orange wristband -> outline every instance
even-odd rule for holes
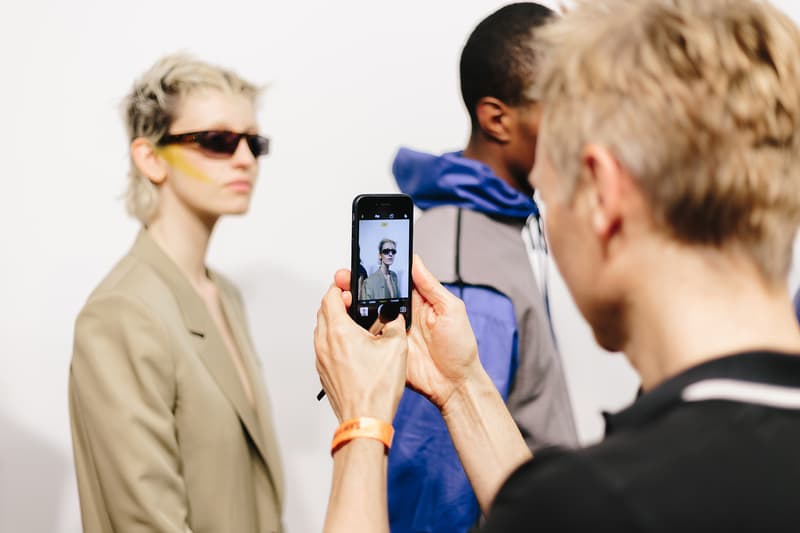
[[[370,438],[378,440],[384,443],[386,454],[391,447],[394,431],[392,425],[379,419],[367,417],[359,417],[342,422],[335,432],[331,447],[331,456],[345,444],[355,438]]]

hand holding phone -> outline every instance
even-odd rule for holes
[[[379,334],[385,324],[397,318],[401,312],[404,316],[407,330],[411,325],[411,266],[413,251],[413,203],[410,197],[404,194],[364,194],[356,197],[352,203],[351,273],[350,290],[353,297],[349,312],[353,320],[373,334]],[[325,394],[323,389],[316,398],[320,400]]]

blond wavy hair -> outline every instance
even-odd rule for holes
[[[542,149],[568,183],[567,194],[571,195],[580,181],[580,152],[589,141],[606,146],[636,179],[651,207],[659,227],[681,242],[720,247],[734,246],[749,256],[768,280],[784,279],[790,267],[792,244],[800,219],[800,37],[795,23],[768,3],[754,0],[578,0],[576,7],[538,32],[537,50],[544,53],[537,84],[528,95],[544,102]]]
[[[173,54],[160,59],[136,81],[128,95],[124,99],[121,105],[129,141],[142,137],[156,143],[165,135],[174,119],[182,98],[196,90],[213,89],[246,96],[255,102],[260,92],[259,88],[229,70],[200,61],[186,54]],[[144,175],[140,172],[131,157],[128,184],[125,196],[127,211],[146,225],[156,212],[158,204],[158,188]]]

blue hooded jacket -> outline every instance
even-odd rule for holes
[[[407,389],[400,402],[394,422],[395,436],[389,457],[388,478],[389,518],[392,533],[431,532],[465,533],[476,523],[480,515],[480,508],[456,452],[439,411],[425,398]],[[424,210],[440,206],[455,206],[485,214],[522,219],[538,214],[537,206],[531,198],[515,190],[500,179],[483,163],[465,158],[458,152],[435,156],[401,148],[395,158],[393,172],[401,191],[411,196],[416,206]],[[512,301],[504,295],[485,287],[445,285],[463,300],[478,343],[481,362],[503,397],[507,399],[517,364],[517,324]]]
[[[411,196],[416,206],[424,210],[438,206],[451,205],[487,214],[515,218],[526,219],[530,216],[538,214],[538,209],[533,199],[516,190],[497,177],[487,165],[475,160],[464,158],[461,152],[452,152],[437,156],[401,148],[396,156],[393,165],[393,173],[401,191]]]
[[[796,316],[799,322],[800,322],[800,288],[795,294],[793,300],[795,311]]]

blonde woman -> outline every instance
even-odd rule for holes
[[[257,176],[258,158],[268,152],[268,140],[258,134],[255,111],[258,88],[231,72],[179,54],[161,59],[137,81],[123,103],[132,159],[126,206],[143,225],[131,249],[95,289],[77,318],[70,376],[70,415],[84,532],[215,532],[260,533],[281,531],[282,472],[261,369],[248,331],[241,296],[232,283],[204,263],[209,240],[220,216],[246,213]]]
[[[397,251],[397,246],[395,242],[387,238],[383,238],[378,245],[378,254],[379,268],[364,281],[363,292],[363,299],[387,299],[400,297],[397,273],[389,269],[393,264]]]

